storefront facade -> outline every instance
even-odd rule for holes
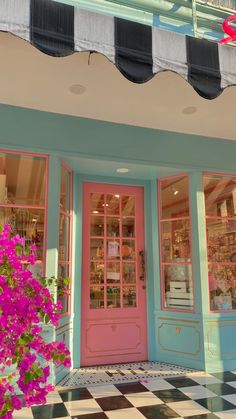
[[[65,341],[72,352],[73,367],[109,364],[148,360],[162,361],[203,370],[215,371],[235,369],[236,361],[236,235],[236,188],[235,142],[226,139],[186,133],[190,128],[178,133],[174,130],[143,128],[131,123],[117,123],[75,116],[73,112],[58,112],[55,105],[51,113],[37,105],[27,106],[23,95],[21,105],[14,106],[14,96],[10,105],[0,105],[0,222],[12,224],[13,231],[26,237],[28,243],[36,243],[39,252],[33,274],[71,278],[70,285],[62,298],[63,312],[58,328],[45,330],[45,338]],[[129,31],[138,30],[141,39],[156,41],[154,52],[139,51],[143,59],[147,58],[148,63],[134,68],[131,60],[117,53],[128,45],[119,46],[105,33],[106,37],[96,50],[103,53],[108,37],[107,55],[127,78],[137,82],[145,81],[161,70],[175,70],[203,96],[212,99],[221,93],[224,88],[233,84],[236,78],[227,64],[235,62],[230,49],[220,49],[176,35],[178,50],[166,48],[167,53],[157,58],[160,53],[160,39],[167,44],[174,42],[173,34],[151,33],[150,28],[135,26],[116,20],[116,28]],[[32,42],[46,53],[33,30],[16,34]],[[92,15],[92,22],[102,22],[113,30],[113,21]],[[210,83],[205,82],[204,74],[213,56],[214,71],[210,71]],[[59,381],[67,371],[57,368],[54,380]],[[91,16],[84,12],[76,15],[79,21],[82,15],[88,23]],[[194,65],[199,70],[195,57],[200,61],[203,70],[195,72]],[[27,16],[22,13],[20,25],[25,24]],[[6,49],[13,46],[6,37]],[[77,52],[82,47],[78,37]],[[171,112],[171,103],[164,113]],[[73,12],[70,8],[68,14],[70,20]],[[188,105],[186,114],[193,111]],[[206,53],[201,56],[199,46]],[[96,27],[96,36],[102,28]],[[124,40],[118,37],[121,44]]]

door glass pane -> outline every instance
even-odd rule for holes
[[[119,232],[120,227],[119,226],[120,220],[117,216],[116,218],[112,217],[108,217],[107,220],[107,236],[112,237],[119,237],[120,233]]]
[[[106,276],[107,274],[107,283],[111,284],[114,283],[119,283],[120,281],[120,262],[108,262],[107,265]]]
[[[106,198],[106,213],[110,215],[119,215],[120,213],[120,197],[117,193],[117,195],[107,195]]]
[[[103,214],[104,212],[104,195],[102,194],[96,193],[92,193],[91,196],[91,210],[92,214]]]
[[[91,262],[90,275],[90,280],[91,284],[100,284],[104,283],[104,266],[103,262]]]
[[[120,248],[119,250],[120,245],[119,240],[107,240],[107,257],[113,259],[119,258],[120,254]]]
[[[122,222],[122,233],[123,237],[135,237],[135,218],[133,218],[123,217]]]
[[[91,218],[91,228],[90,232],[91,236],[103,236],[104,234],[104,218],[100,216],[99,217],[93,216]]]
[[[122,215],[125,216],[134,216],[135,214],[135,197],[131,196],[123,196],[122,199]]]
[[[14,154],[0,154],[0,204],[14,204],[44,206],[45,204],[45,187],[46,165],[46,160],[44,157],[34,156],[29,156]]]
[[[100,239],[91,239],[90,242],[90,255],[91,259],[103,259],[104,255],[104,241]]]
[[[125,262],[127,263],[123,263],[123,282],[127,284],[134,283],[136,282],[136,274],[135,263],[129,263]]]
[[[116,287],[107,287],[107,308],[120,308],[120,288]]]
[[[122,259],[134,259],[135,257],[135,241],[133,240],[123,240],[122,243]]]
[[[98,287],[94,286],[90,288],[90,308],[95,309],[99,309],[104,308],[104,288],[102,287]]]
[[[136,287],[124,287],[123,290],[123,307],[127,308],[128,307],[136,307]]]

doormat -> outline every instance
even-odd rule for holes
[[[116,384],[120,382],[126,382],[141,381],[147,379],[164,378],[176,376],[182,376],[190,373],[197,372],[196,370],[159,362],[141,362],[139,363],[134,363],[120,364],[100,366],[80,368],[73,370],[58,383],[58,387],[83,387],[92,384],[111,383]]]

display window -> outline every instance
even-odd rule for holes
[[[62,305],[62,315],[70,314],[71,288],[70,283],[65,289],[60,286],[60,279],[69,278],[71,279],[71,244],[72,222],[72,172],[70,168],[62,162],[61,169],[60,201],[59,218],[59,238],[58,261],[58,277],[59,281],[58,290],[58,294],[57,298],[61,301]]]
[[[194,307],[193,288],[192,261],[191,238],[190,208],[189,203],[189,179],[187,175],[179,175],[179,176],[164,178],[159,181],[159,192],[158,190],[159,204],[160,250],[161,284],[162,290],[162,309],[185,311],[193,311]]]
[[[208,280],[210,308],[211,311],[227,311],[236,309],[236,176],[232,176],[220,174],[205,174],[203,177],[203,184],[205,200],[206,227],[207,243],[208,267]]]
[[[36,264],[30,268],[36,277],[41,276],[45,274],[45,267],[46,245],[45,240],[46,236],[45,232],[47,208],[47,185],[48,159],[46,155],[34,154],[19,152],[12,152],[9,151],[0,153],[0,225],[8,224],[11,226],[13,234],[18,234],[25,239],[26,245],[36,244],[37,250],[37,257]]]

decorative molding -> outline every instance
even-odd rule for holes
[[[178,325],[170,323],[162,323],[158,328],[158,342],[161,348],[166,351],[171,352],[178,353],[186,355],[192,355],[196,356],[201,350],[200,337],[200,333],[195,326],[190,326]],[[175,349],[171,349],[167,347],[161,343],[161,338],[160,331],[165,325],[171,326],[174,328],[175,326],[176,334],[180,335],[182,330],[182,329],[186,328],[185,329],[189,328],[194,330],[195,331],[198,338],[198,346],[195,351],[196,352],[190,352],[180,351]]]

